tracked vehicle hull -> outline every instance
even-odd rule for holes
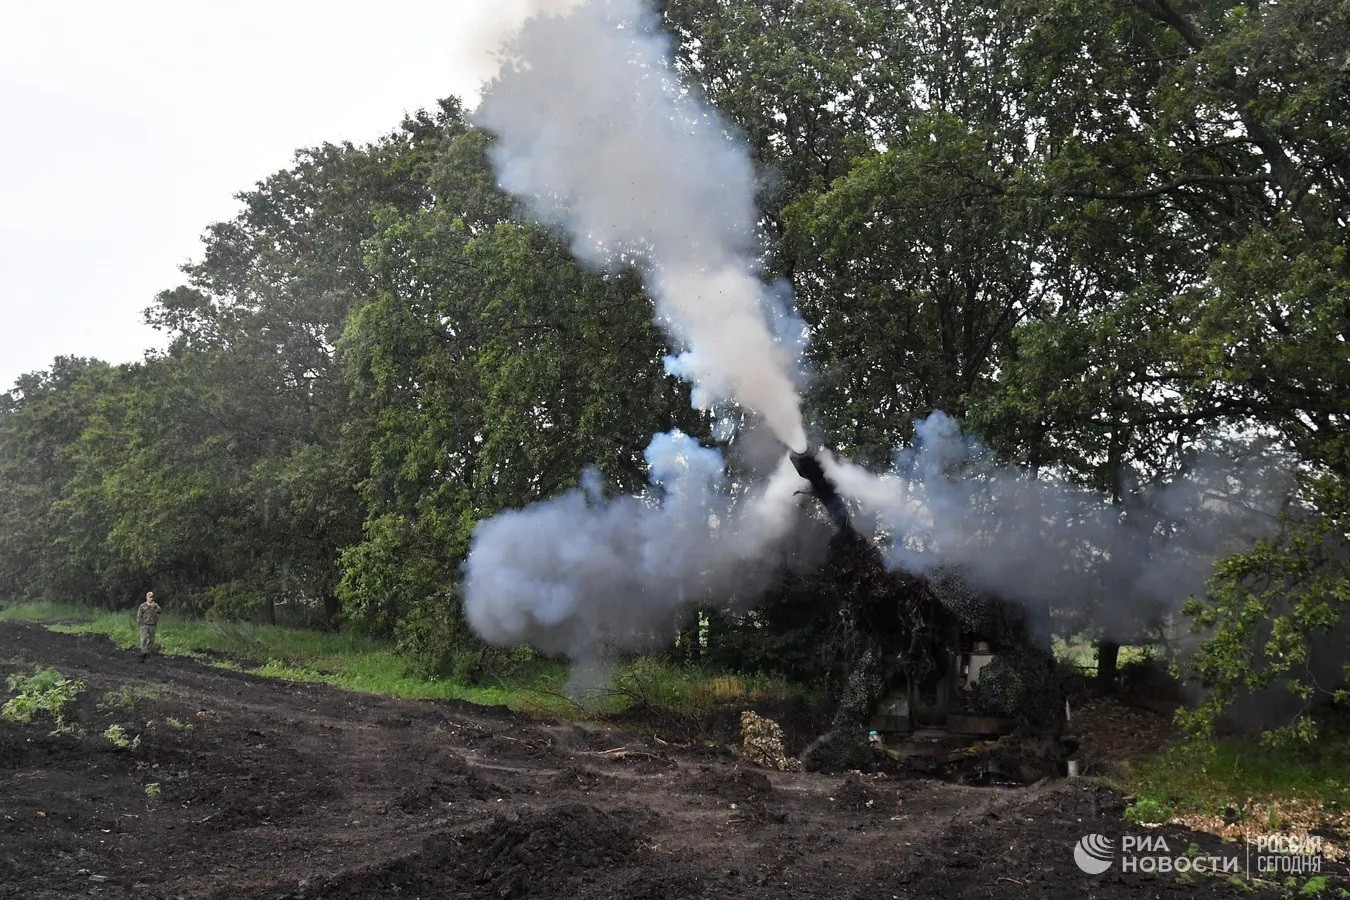
[[[837,529],[827,564],[847,597],[840,614],[849,671],[830,730],[804,751],[803,762],[810,770],[837,771],[885,766],[1025,782],[1057,773],[1075,742],[1065,737],[1067,712],[1048,641],[1038,641],[1021,606],[971,588],[958,571],[945,570],[924,576],[888,571],[877,547],[852,527],[845,504],[813,452],[792,455],[792,461]]]

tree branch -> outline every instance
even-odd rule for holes
[[[1191,184],[1221,186],[1236,186],[1269,182],[1270,176],[1266,174],[1257,174],[1242,176],[1213,176],[1194,174],[1186,174],[1178,177],[1169,182],[1149,188],[1120,193],[1102,192],[1095,189],[1063,192],[1063,196],[1076,199],[1098,199],[1124,201],[1131,201],[1148,199],[1172,192]]]

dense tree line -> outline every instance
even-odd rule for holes
[[[666,0],[660,12],[678,40],[680,66],[743,133],[764,176],[761,198],[768,270],[791,281],[811,330],[811,417],[843,451],[882,462],[934,408],[959,416],[1005,461],[1095,487],[1128,512],[1132,495],[1177,473],[1215,435],[1255,435],[1296,455],[1304,482],[1298,514],[1277,539],[1221,566],[1211,592],[1190,610],[1218,634],[1197,657],[1209,681],[1232,688],[1297,668],[1306,634],[1338,626],[1350,601],[1343,541],[1350,460],[1350,259],[1350,5],[1342,0],[1210,3],[1163,0],[986,3],[961,0]],[[146,313],[169,337],[168,351],[129,367],[69,358],[21,379],[0,401],[0,592],[124,606],[146,584],[205,613],[274,617],[278,602],[307,603],[330,623],[400,638],[432,660],[466,640],[457,612],[456,581],[475,522],[570,486],[593,465],[619,490],[641,485],[647,437],[673,426],[707,436],[709,424],[661,367],[667,348],[635,275],[601,276],[575,264],[560,238],[528,222],[495,183],[487,155],[491,140],[450,100],[369,146],[323,145],[242,195],[243,212],[206,230],[203,256]],[[724,662],[762,666],[794,655],[756,653],[752,645],[802,647],[822,619],[789,600],[814,591],[794,576],[780,585],[757,622],[719,622]]]

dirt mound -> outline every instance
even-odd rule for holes
[[[490,896],[521,895],[533,884],[546,883],[561,888],[564,881],[593,878],[597,870],[628,861],[640,853],[642,836],[637,825],[646,817],[636,811],[624,810],[606,811],[589,805],[569,804],[511,821],[502,819],[463,840],[456,855],[456,874],[460,881],[490,886]],[[556,890],[551,896],[575,897],[577,890]],[[502,887],[509,885],[518,889],[506,894]],[[532,891],[535,896],[550,896]]]
[[[742,765],[729,769],[702,766],[697,774],[685,781],[685,789],[693,793],[713,795],[723,802],[745,803],[754,799],[765,799],[771,797],[775,791],[768,777],[761,771],[746,765]]]
[[[638,775],[650,775],[663,773],[678,769],[679,765],[668,752],[656,750],[647,750],[628,746],[624,746],[592,755],[595,760],[606,762]]]
[[[589,805],[569,804],[513,818],[499,817],[486,827],[455,836],[439,835],[426,840],[420,852],[358,876],[346,875],[298,894],[306,900],[353,900],[375,896],[427,894],[491,900],[529,896],[543,900],[606,895],[595,891],[611,881],[619,889],[626,880],[616,876],[651,852],[644,848],[640,827],[647,817],[635,810],[604,810]]]
[[[577,765],[572,765],[561,770],[549,781],[549,785],[554,788],[579,790],[584,792],[600,789],[614,784],[618,781],[615,776],[600,772],[590,768]]]
[[[1177,738],[1177,729],[1170,717],[1151,710],[1125,704],[1119,698],[1104,697],[1090,699],[1073,708],[1071,730],[1081,741],[1077,756],[1085,774],[1097,774],[1128,758],[1158,752]]]
[[[899,814],[903,802],[894,787],[880,783],[871,783],[851,774],[844,777],[833,790],[832,797],[838,808],[852,812],[889,816]]]
[[[428,771],[420,772],[413,781],[400,789],[390,806],[404,813],[416,813],[439,808],[445,805],[470,801],[496,801],[515,792],[515,788],[485,777],[458,754],[442,749],[436,749],[419,754]]]
[[[491,736],[477,745],[476,749],[484,755],[493,758],[543,762],[563,756],[548,737],[528,732],[523,732],[519,734]]]
[[[414,813],[435,808],[442,805],[474,800],[481,801],[504,797],[512,792],[510,788],[485,780],[472,773],[452,773],[443,775],[437,774],[421,780],[415,785],[404,788],[393,801],[393,807],[405,813]]]

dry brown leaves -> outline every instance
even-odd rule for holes
[[[1078,756],[1086,774],[1109,764],[1158,752],[1176,739],[1177,733],[1169,718],[1156,712],[1123,704],[1114,698],[1094,698],[1071,708],[1070,732],[1081,740]]]

